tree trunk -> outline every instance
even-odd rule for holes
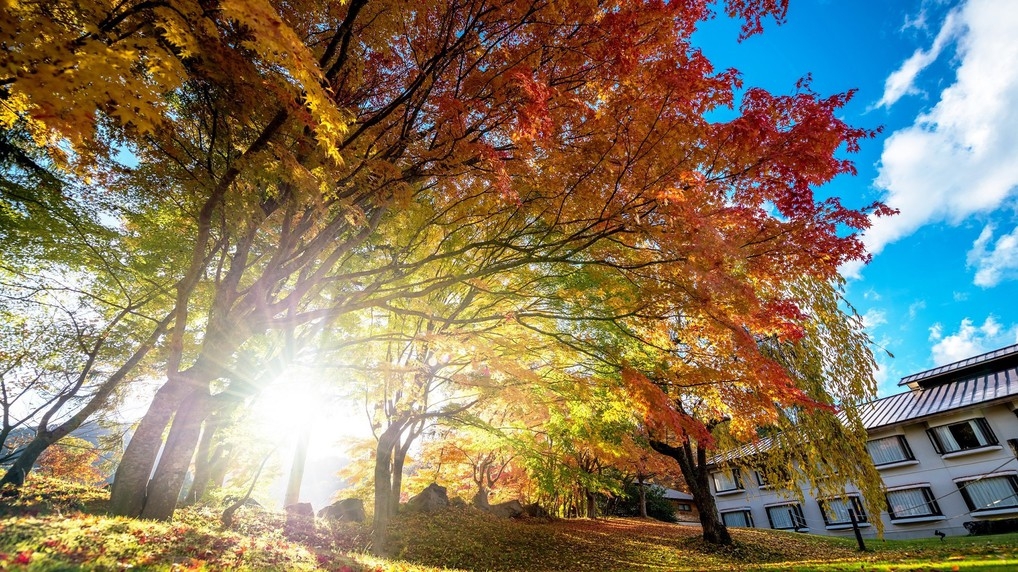
[[[586,513],[586,517],[590,519],[596,519],[597,517],[596,494],[590,490],[585,490]]]
[[[148,482],[161,446],[163,433],[171,418],[185,396],[188,385],[183,377],[175,377],[166,382],[156,393],[150,406],[131,438],[116,471],[112,485],[109,512],[114,515],[136,517],[140,515],[145,504]]]
[[[228,410],[219,410],[211,415],[205,422],[202,431],[201,436],[195,456],[195,468],[194,481],[184,504],[192,504],[200,501],[205,495],[212,480],[213,472],[217,469],[224,450],[221,445],[213,449],[212,445],[219,432],[226,424],[229,414]]]
[[[425,421],[423,418],[409,423],[404,422],[399,424],[399,431],[396,436],[392,462],[391,501],[391,515],[398,514],[402,488],[403,469],[408,452],[412,444],[422,433]],[[407,431],[405,439],[401,443],[400,436],[405,429]]]
[[[406,455],[406,450],[399,446],[395,446],[391,466],[390,516],[398,514],[401,494],[403,471]]]
[[[640,475],[637,480],[639,495],[639,512],[641,517],[648,518],[647,508],[646,489],[644,478]]]
[[[305,469],[311,433],[311,425],[309,419],[302,426],[299,431],[296,448],[291,466],[287,487],[284,500],[284,507],[299,503],[300,491]]]
[[[19,452],[16,460],[11,466],[0,481],[0,485],[11,484],[18,487],[24,484],[25,479],[34,466],[40,455],[50,446],[70,432],[61,427],[53,431],[41,431]]]
[[[488,497],[488,491],[483,484],[478,484],[478,490],[472,500],[473,506],[486,511],[490,509],[490,505]]]
[[[47,429],[49,413],[42,421],[40,429],[30,443],[23,448],[14,464],[6,472],[0,484],[11,484],[20,487],[40,455],[51,445],[81,426],[96,412],[105,405],[110,396],[126,377],[148,353],[163,334],[174,314],[170,312],[157,326],[146,341],[139,346],[131,357],[116,371],[107,378],[94,392],[85,404],[76,413],[52,430]],[[50,413],[56,413],[58,409],[51,409]]]
[[[678,462],[691,494],[697,504],[704,540],[710,544],[721,545],[732,545],[732,540],[727,528],[720,519],[714,498],[710,491],[705,449],[697,447],[695,453],[688,437],[681,447],[673,447],[661,442],[650,440],[651,447],[656,451],[672,458]]]
[[[377,555],[384,555],[387,538],[387,528],[392,515],[392,484],[391,480],[392,470],[392,456],[399,433],[395,426],[391,425],[379,437],[376,449],[376,455],[374,471],[374,510],[372,540],[372,552]]]
[[[215,489],[221,489],[224,485],[226,473],[227,473],[232,452],[232,446],[222,444],[218,446],[213,454],[210,464],[210,472],[209,487]]]
[[[143,509],[140,516],[145,519],[169,520],[175,511],[185,477],[190,467],[201,432],[201,427],[210,410],[211,398],[207,388],[194,389],[183,401],[174,418],[164,449],[153,477]]]
[[[714,498],[710,491],[706,467],[696,467],[696,474],[692,480],[687,475],[686,480],[690,487],[690,491],[697,503],[699,510],[699,517],[702,527],[704,540],[711,544],[722,545],[732,545],[732,540],[727,528],[720,519]]]

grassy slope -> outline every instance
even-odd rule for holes
[[[736,546],[718,551],[700,541],[697,528],[637,519],[575,520],[549,522],[500,520],[472,510],[454,511],[434,516],[404,516],[392,527],[391,560],[377,560],[359,553],[367,544],[367,530],[357,525],[288,525],[282,515],[243,509],[233,530],[219,530],[218,510],[207,507],[182,510],[172,524],[100,516],[106,498],[101,491],[36,478],[20,498],[0,505],[0,570],[113,570],[129,568],[152,570],[225,570],[240,569],[369,571],[374,572],[423,572],[443,570],[512,571],[796,570],[999,571],[1018,569],[1018,535],[896,542],[869,542],[874,552],[859,555],[851,541],[767,530],[733,530]]]

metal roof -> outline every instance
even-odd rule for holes
[[[949,383],[919,389],[886,397],[860,406],[863,422],[868,431],[997,400],[1018,397],[1018,365],[994,371],[973,374]],[[1017,345],[971,359],[977,359],[992,355],[995,360],[998,353],[1010,350],[1005,356],[1018,351]],[[943,367],[950,367],[969,362],[969,360]],[[979,363],[985,363],[989,359],[982,359]],[[953,368],[959,370],[961,366]]]
[[[870,431],[917,420],[927,417],[990,402],[1018,399],[1018,366],[983,374],[975,374],[955,382],[905,392],[863,404],[859,408],[865,428]],[[765,451],[773,445],[769,437],[719,454],[710,459],[709,464],[714,465]]]
[[[664,493],[663,497],[668,500],[687,501],[692,501],[693,497],[691,494],[676,490],[665,487],[660,487],[664,489]]]
[[[913,422],[927,417],[988,403],[1012,400],[1018,401],[1018,344],[902,378],[903,383],[916,382],[917,389],[879,399],[860,405],[859,410],[865,428],[870,431],[904,423]],[[718,454],[708,461],[713,465],[765,451],[772,446],[772,439],[767,438]]]
[[[947,377],[952,374],[961,375],[968,369],[989,367],[991,362],[1012,356],[1018,357],[1018,344],[1016,344],[962,360],[913,374],[901,378],[898,385],[918,384],[938,377]]]

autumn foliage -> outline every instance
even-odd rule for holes
[[[44,475],[86,485],[97,485],[106,478],[99,464],[102,459],[102,451],[96,446],[84,439],[69,436],[62,439],[55,445],[47,449],[39,458],[39,472]]]
[[[327,378],[340,391],[356,385],[375,423],[375,529],[381,535],[399,497],[407,450],[437,419],[465,422],[472,408],[506,403],[513,431],[541,434],[517,449],[563,461],[543,476],[569,478],[591,511],[597,494],[611,494],[602,474],[626,449],[626,432],[639,426],[709,448],[720,421],[733,439],[746,441],[799,407],[832,415],[840,396],[873,391],[867,346],[851,317],[835,305],[839,266],[868,258],[857,234],[887,207],[816,195],[819,186],[855,170],[847,158],[873,131],[846,124],[838,114],[852,94],[815,94],[806,78],[783,96],[743,85],[737,70],[717,70],[692,42],[698,24],[714,15],[708,2],[612,1],[329,2],[257,0],[127,2],[4,0],[0,23],[0,129],[5,129],[4,189],[24,188],[34,172],[54,173],[50,201],[68,205],[95,204],[96,227],[51,225],[44,231],[89,254],[71,288],[48,280],[71,265],[52,249],[20,250],[10,282],[31,291],[24,299],[44,308],[43,292],[58,291],[91,320],[65,367],[78,375],[43,417],[41,429],[3,480],[17,484],[54,440],[107,408],[133,380],[159,378],[162,383],[133,435],[113,482],[112,513],[170,519],[197,448],[213,426],[295,365],[344,373]],[[769,343],[821,350],[839,339],[851,342],[853,361],[850,384],[833,388],[797,371],[766,350]],[[719,8],[744,22],[744,36],[786,16],[784,0],[728,0]],[[3,192],[4,205],[29,205],[24,193]],[[576,419],[615,416],[587,432]]]

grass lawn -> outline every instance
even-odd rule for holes
[[[684,571],[688,570],[833,571],[1018,571],[1018,535],[934,538],[912,541],[866,541],[871,552],[857,553],[853,540],[765,530],[732,529],[736,545],[719,549],[702,543],[698,528],[639,519],[531,521],[501,520],[473,510],[456,510],[432,516],[400,516],[391,528],[390,559],[376,559],[363,553],[369,539],[368,528],[357,524],[287,523],[283,514],[243,508],[231,530],[221,530],[218,520],[221,507],[194,507],[179,511],[172,524],[102,516],[105,492],[36,478],[18,499],[6,499],[0,507],[0,570],[291,570],[357,572],[431,572],[451,570],[494,571]]]

